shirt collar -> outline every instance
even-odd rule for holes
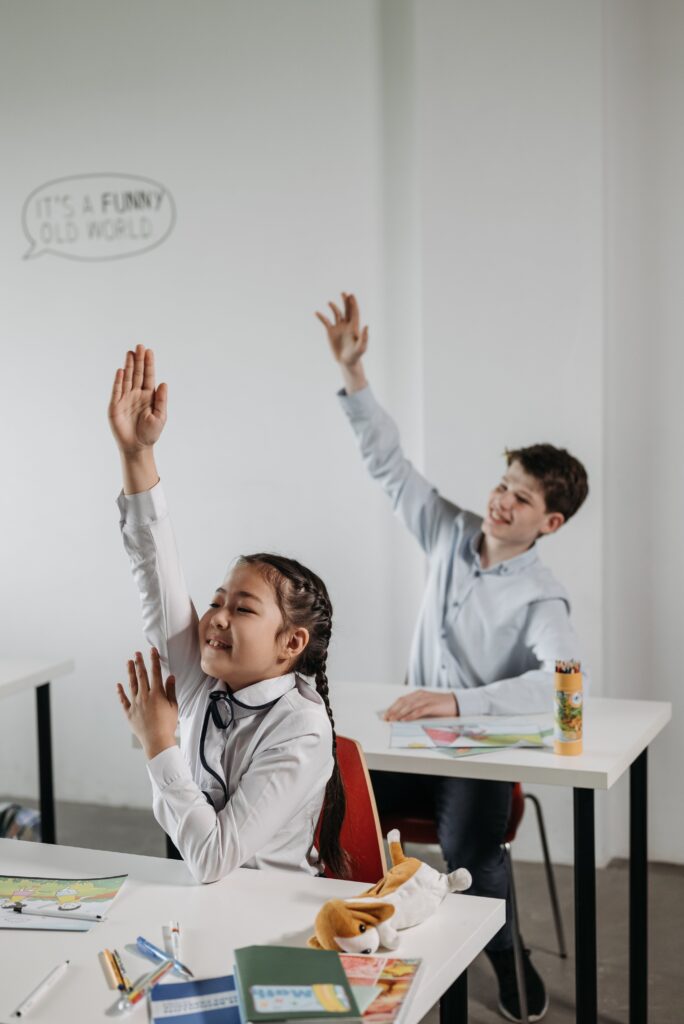
[[[257,682],[233,692],[225,682],[220,681],[215,689],[230,691],[238,703],[236,712],[240,705],[246,705],[257,710],[261,706],[281,697],[296,686],[296,677],[294,672],[289,674]],[[235,717],[242,717],[237,713]]]
[[[539,560],[536,541],[528,550],[514,557],[487,568],[483,568],[480,561],[479,549],[484,535],[481,530],[472,536],[470,543],[475,568],[482,574],[490,574],[507,575],[522,571],[535,563]]]

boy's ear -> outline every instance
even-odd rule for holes
[[[555,533],[565,522],[565,516],[559,512],[547,513],[545,524],[540,528],[540,534],[545,535],[549,535]]]

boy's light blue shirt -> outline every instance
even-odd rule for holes
[[[495,714],[503,715],[552,710],[555,659],[579,659],[578,643],[569,618],[570,605],[567,593],[538,558],[536,545],[521,555],[486,569],[481,566],[479,555],[482,518],[449,502],[416,470],[402,452],[396,424],[377,402],[369,386],[350,395],[340,391],[341,404],[358,438],[363,459],[371,475],[382,484],[398,516],[414,534],[428,556],[428,578],[411,647],[408,675],[409,686],[455,690],[461,715]]]

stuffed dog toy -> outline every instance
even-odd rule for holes
[[[372,954],[381,946],[391,950],[396,949],[399,943],[398,931],[421,923],[435,911],[448,893],[467,890],[472,882],[470,874],[464,867],[448,874],[440,873],[419,859],[405,856],[400,843],[400,832],[393,829],[387,836],[392,866],[386,875],[375,885],[358,896],[347,900],[331,900],[324,904],[315,919],[315,935],[308,939],[308,945],[314,948],[357,954]]]

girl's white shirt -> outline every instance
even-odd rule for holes
[[[331,725],[324,704],[314,687],[294,673],[252,684],[235,694],[243,706],[233,705],[235,720],[226,730],[219,730],[209,716],[204,747],[205,762],[224,779],[229,798],[227,803],[220,783],[205,769],[200,760],[201,733],[212,691],[229,691],[225,683],[207,676],[201,669],[197,613],[187,593],[161,483],[149,491],[117,498],[124,544],[140,594],[146,640],[159,649],[163,669],[174,674],[179,708],[180,746],[166,749],[148,762],[155,817],[177,846],[194,877],[200,882],[213,882],[239,867],[294,869],[317,875],[321,868],[313,841],[327,782],[333,770]],[[259,706],[277,700],[273,706],[261,710]]]

